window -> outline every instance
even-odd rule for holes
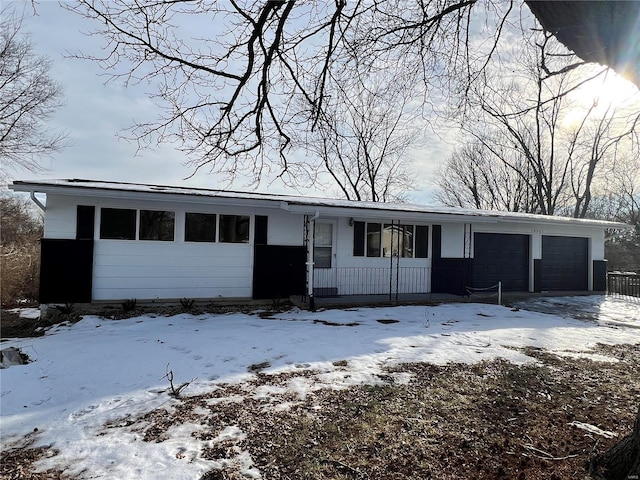
[[[187,212],[185,215],[185,241],[190,242],[216,242],[216,214],[192,213]]]
[[[256,215],[255,220],[254,243],[257,245],[267,245],[268,241],[268,216],[264,216]]]
[[[131,209],[101,208],[100,231],[100,239],[116,239],[135,240],[136,236],[136,210]]]
[[[233,243],[249,243],[249,216],[229,215],[220,215],[220,227],[219,237],[220,242]]]
[[[314,231],[314,268],[331,268],[332,264],[333,225],[329,223],[316,223]]]
[[[94,206],[77,205],[76,232],[76,239],[81,240],[94,240],[94,230],[95,208]]]
[[[365,222],[355,221],[353,227],[353,256],[365,256]]]
[[[162,211],[140,210],[140,223],[139,240],[173,241],[174,239],[175,212]]]
[[[381,224],[377,223],[367,223],[367,257],[380,257],[381,241]]]
[[[414,225],[399,225],[398,230],[399,244],[401,253],[401,257],[408,258],[413,258],[414,246]]]
[[[374,258],[381,257],[400,256],[406,258],[428,258],[428,238],[429,226],[424,226],[389,224],[354,222],[353,256],[365,256]]]
[[[428,238],[429,226],[416,226],[415,241],[415,258],[428,258]]]

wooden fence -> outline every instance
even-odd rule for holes
[[[617,294],[629,296],[640,297],[640,274],[636,273],[630,273],[608,272],[607,275],[607,293],[612,294]]]

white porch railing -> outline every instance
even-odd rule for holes
[[[321,268],[314,269],[314,295],[319,297],[326,296],[367,295],[429,293],[431,267],[393,267],[338,267],[325,269]]]

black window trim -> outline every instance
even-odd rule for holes
[[[384,256],[382,245],[380,245],[378,256],[369,256],[369,247],[367,237],[369,230],[368,226],[371,224],[379,225],[382,233],[385,227],[393,224],[380,221],[355,221],[353,225],[362,225],[363,227],[353,229],[353,245],[352,256],[363,258],[389,258]],[[432,224],[403,223],[397,226],[406,227],[408,226],[413,228],[411,249],[412,253],[412,257],[401,257],[403,258],[424,259],[429,258],[429,236]],[[423,238],[427,241],[425,249],[419,249],[416,244],[418,237],[418,228],[427,235]],[[355,247],[362,243],[364,243],[362,251]],[[418,252],[424,252],[426,256],[417,256]],[[359,234],[363,236],[362,240],[355,237]],[[393,225],[396,226],[395,221]]]

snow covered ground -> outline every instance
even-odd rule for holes
[[[294,393],[303,398],[318,388],[340,388],[363,383],[380,383],[386,366],[407,362],[468,363],[500,357],[516,363],[534,361],[516,348],[534,345],[565,356],[588,356],[595,343],[615,344],[640,342],[640,300],[627,297],[592,296],[540,298],[520,303],[517,308],[472,303],[326,310],[314,312],[294,310],[264,318],[257,314],[144,316],[123,320],[109,320],[87,315],[78,324],[53,326],[44,337],[13,339],[2,343],[1,348],[19,347],[33,362],[1,370],[0,416],[3,446],[12,445],[37,428],[35,445],[50,445],[61,453],[40,463],[42,468],[63,468],[84,478],[195,479],[219,465],[198,456],[203,444],[191,435],[200,425],[191,422],[171,431],[169,440],[158,443],[142,442],[139,433],[104,428],[105,423],[147,412],[164,405],[168,410],[179,401],[167,395],[167,368],[173,372],[175,385],[194,379],[183,395],[213,390],[220,382],[241,384],[247,397],[267,398],[273,408],[287,408],[283,396]],[[253,387],[248,384],[260,364],[263,373],[293,372],[285,387]],[[261,478],[245,451],[236,457],[245,476]],[[220,439],[241,438],[243,434],[234,424],[220,432]],[[605,357],[591,355],[597,361],[616,361]],[[294,375],[304,371],[314,371],[313,375]],[[399,375],[395,381],[407,381]]]

